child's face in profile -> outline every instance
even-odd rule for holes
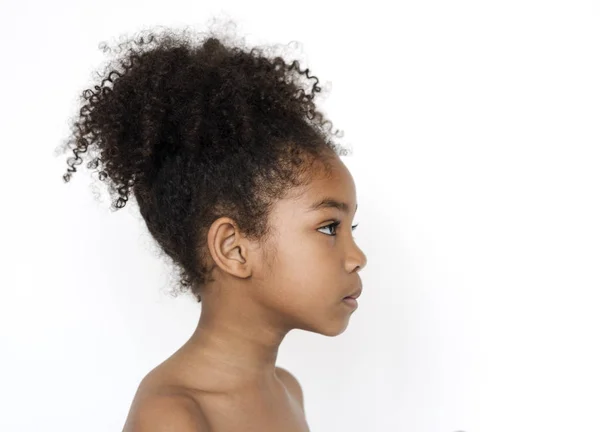
[[[365,267],[367,260],[365,255],[355,242],[352,233],[353,218],[357,207],[355,185],[350,172],[339,158],[334,158],[331,176],[327,178],[319,172],[301,195],[278,201],[269,218],[275,233],[270,245],[275,252],[269,259],[269,265],[262,268],[255,274],[260,281],[261,289],[253,294],[256,300],[278,313],[294,327],[330,336],[338,335],[347,328],[349,317],[356,308],[343,299],[361,289],[362,285],[357,271]],[[312,209],[313,205],[322,202],[325,198],[347,204],[346,210],[328,206]],[[341,223],[336,226],[330,226],[337,221]]]

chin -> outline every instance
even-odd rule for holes
[[[335,314],[320,314],[316,316],[313,314],[310,315],[306,314],[303,316],[304,320],[297,320],[295,328],[319,334],[330,337],[334,337],[344,333],[348,326],[352,314],[348,313],[348,309],[344,304]]]
[[[331,337],[339,336],[341,334],[347,329],[348,325],[348,320],[342,322],[336,322],[338,323],[333,322],[326,326],[322,325],[317,327],[305,327],[301,329],[319,334],[326,336]]]
[[[347,325],[342,328],[341,328],[334,332],[324,333],[322,334],[325,336],[333,337],[338,336],[345,332],[346,328],[347,330]]]

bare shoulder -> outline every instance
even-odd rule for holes
[[[297,379],[292,373],[285,369],[280,367],[276,367],[276,371],[279,378],[284,384],[288,390],[299,402],[303,410],[304,408],[303,395],[303,391],[301,385]]]
[[[209,432],[208,424],[205,417],[194,399],[184,394],[173,394],[169,395],[153,395],[144,399],[135,409],[129,417],[123,432],[165,432],[169,431],[188,432]]]

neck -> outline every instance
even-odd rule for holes
[[[201,313],[197,327],[189,339],[176,354],[181,361],[178,366],[181,372],[187,375],[188,380],[202,380],[202,386],[218,389],[232,389],[264,387],[276,383],[275,370],[279,347],[285,336],[291,329],[286,327],[263,306],[259,306],[249,298],[240,294],[244,290],[215,290],[202,296]]]

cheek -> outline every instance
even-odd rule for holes
[[[282,292],[287,298],[294,297],[300,302],[312,303],[335,291],[338,272],[334,263],[334,256],[325,241],[319,245],[317,241],[300,241],[290,242],[288,247],[283,249],[278,258],[277,274],[278,285]]]

